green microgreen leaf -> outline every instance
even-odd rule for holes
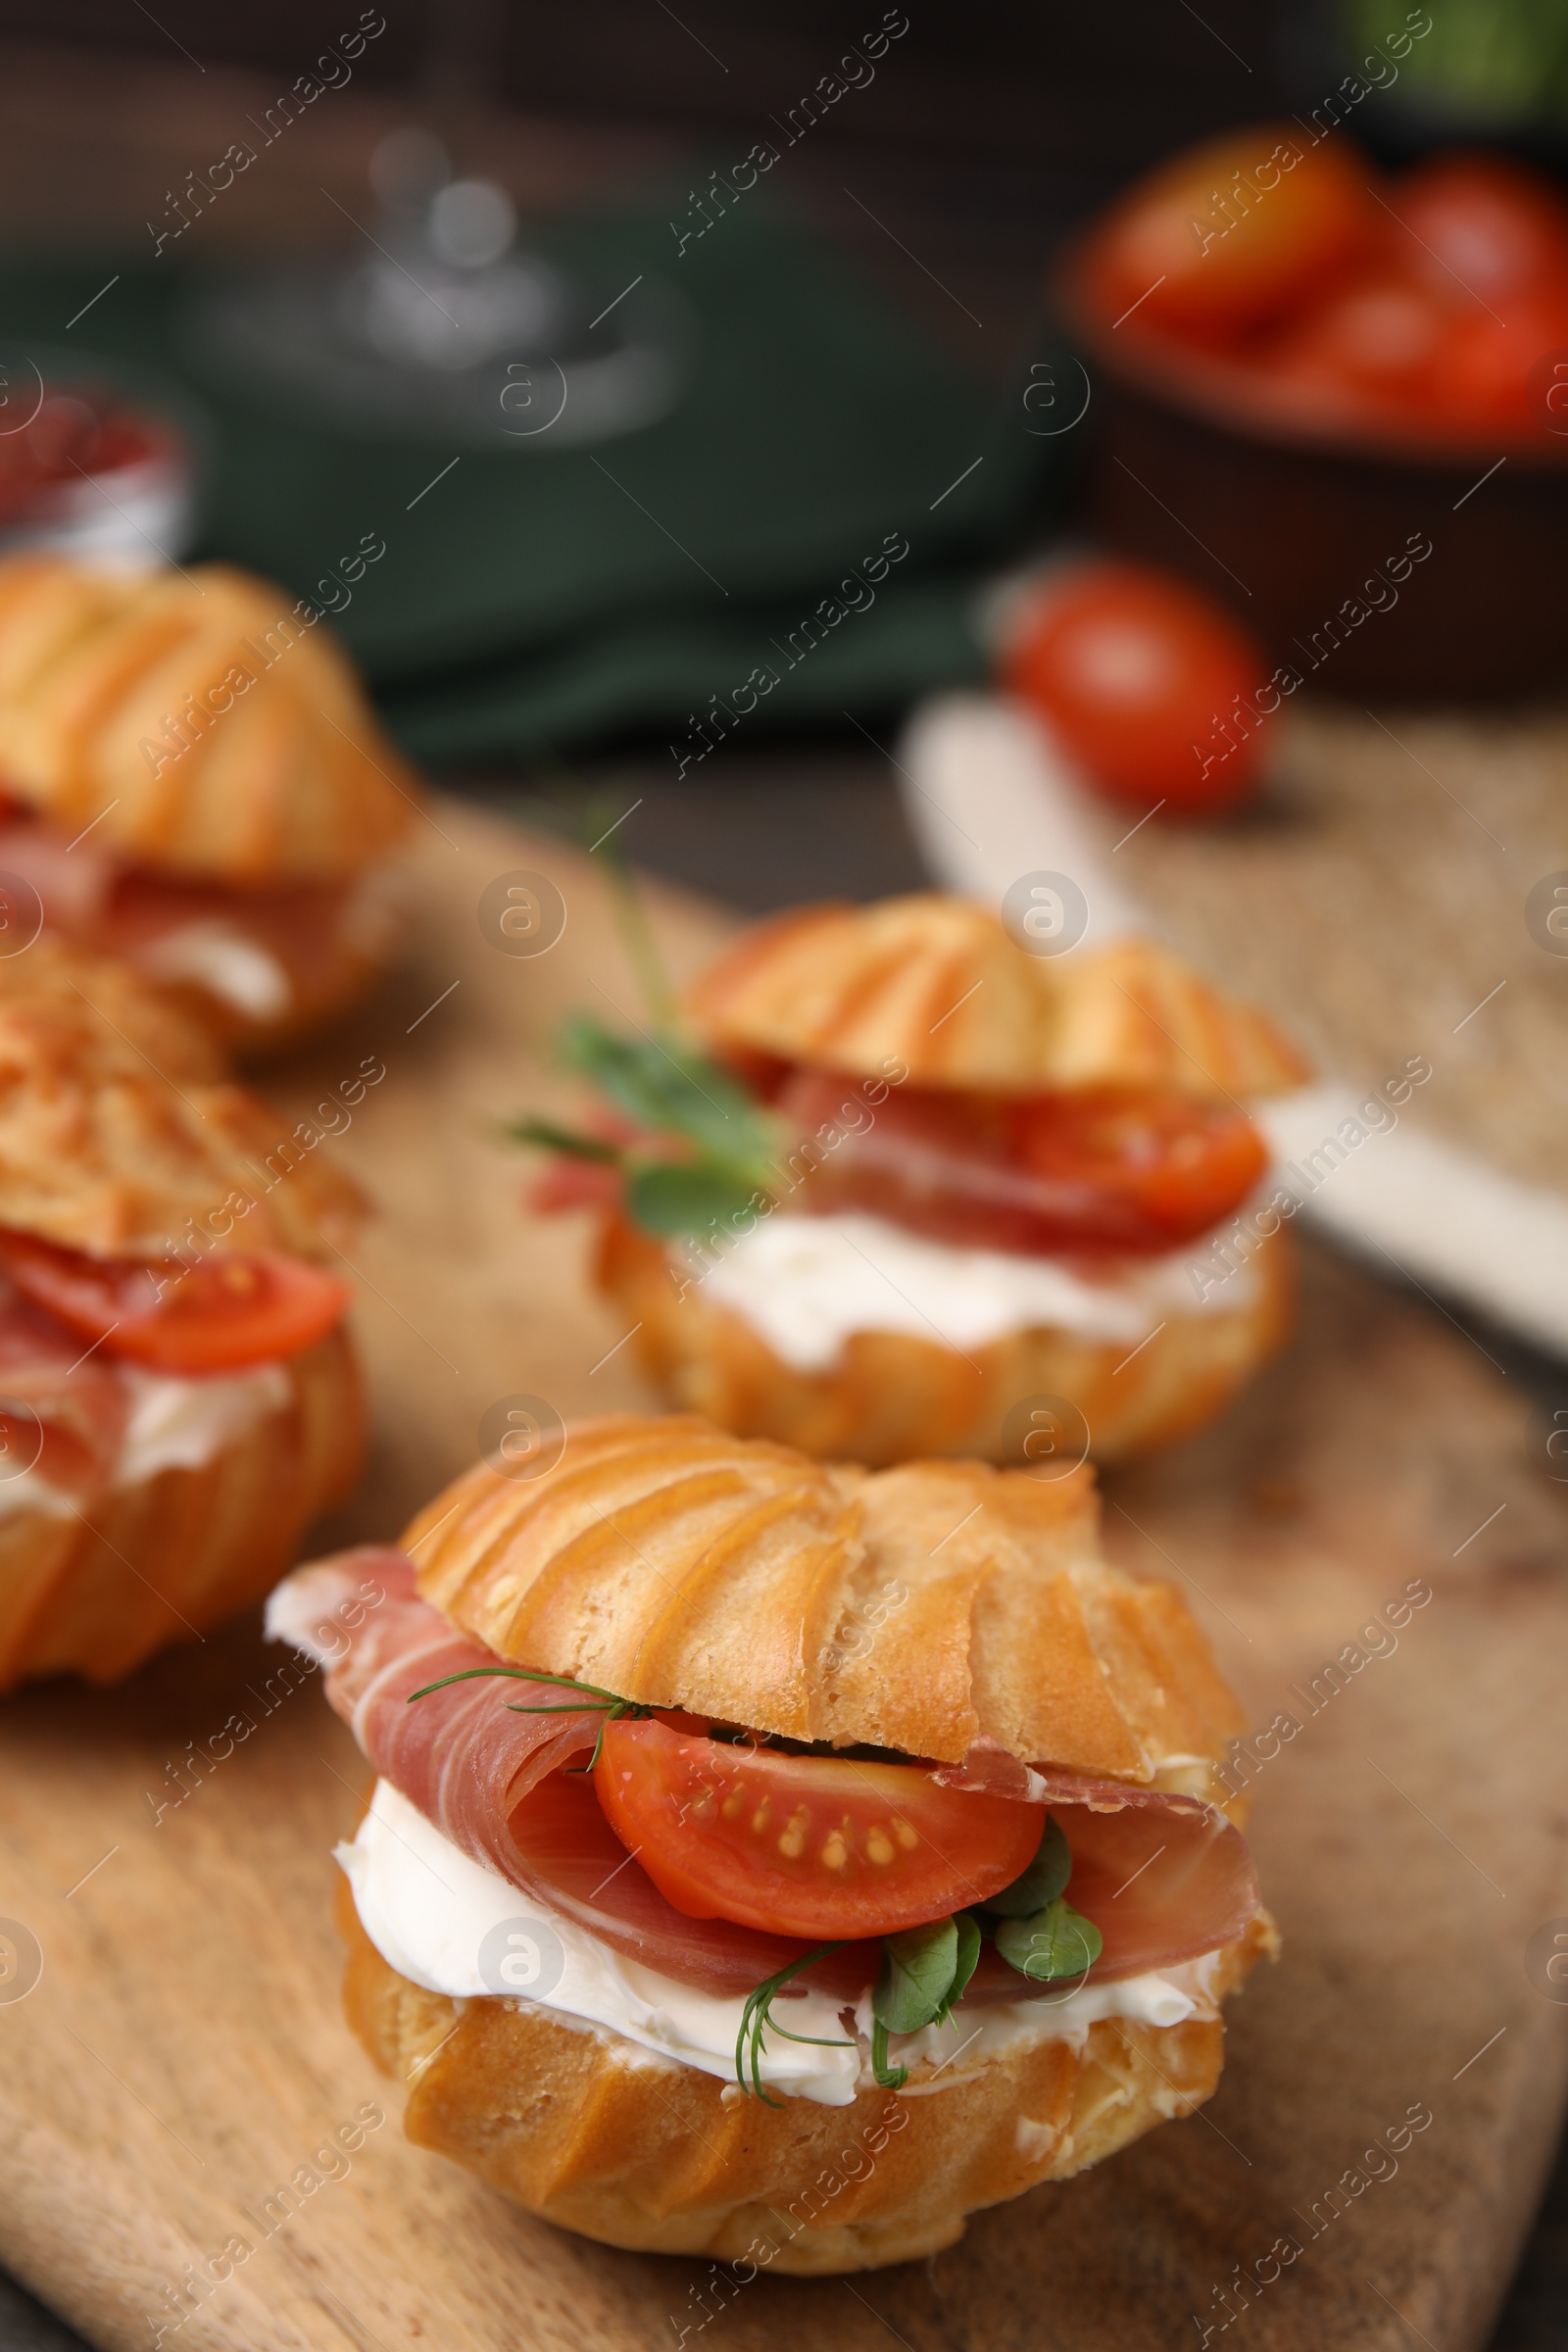
[[[549,1120],[524,1116],[505,1131],[512,1139],[621,1168],[627,1179],[625,1208],[635,1223],[658,1237],[709,1234],[715,1225],[733,1225],[770,1194],[777,1180],[773,1160],[783,1139],[779,1123],[728,1072],[703,1054],[673,1025],[635,1036],[618,1035],[588,1015],[577,1015],[567,1024],[560,1044],[563,1057],[649,1139],[645,1146],[617,1146]]]
[[[677,1037],[626,1037],[612,1033],[591,1017],[579,1014],[568,1023],[562,1040],[563,1057],[641,1128],[681,1137],[705,1154],[739,1168],[766,1161],[772,1146],[772,1126],[746,1091],[731,1076]]]
[[[499,1664],[459,1671],[410,1693],[407,1704],[453,1684],[468,1680],[500,1677],[549,1685],[583,1693],[583,1703],[509,1705],[508,1711],[526,1713],[598,1713],[602,1719],[587,1766],[563,1768],[569,1771],[591,1775],[599,1759],[608,1723],[625,1718],[642,1719],[653,1715],[654,1709],[598,1687],[533,1669]]]
[[[943,2006],[942,2017],[943,2023],[961,1998],[974,1973],[983,1946],[979,1924],[968,1913],[959,1913],[955,1920],[957,1936],[957,1948],[954,1977]]]
[[[1004,1918],[1032,1918],[1062,1894],[1071,1876],[1072,1859],[1068,1843],[1058,1824],[1048,1813],[1035,1855],[1022,1874],[1006,1887],[985,1899],[984,1909]]]
[[[873,1994],[873,2017],[892,2033],[912,2034],[934,2023],[946,2004],[957,1969],[959,1937],[956,1919],[949,1917],[883,1937],[881,1966]]]
[[[514,1142],[538,1146],[564,1154],[607,1164],[618,1164],[623,1155],[619,1146],[560,1126],[552,1121],[527,1116],[502,1130]]]
[[[996,1946],[1004,1960],[1031,1980],[1041,1982],[1082,1978],[1100,1956],[1103,1941],[1100,1930],[1058,1896],[1031,1918],[1001,1920],[995,1932]]]
[[[702,1234],[715,1222],[721,1224],[738,1218],[754,1203],[757,1187],[750,1187],[743,1175],[710,1159],[685,1163],[667,1162],[643,1163],[635,1168],[625,1194],[627,1212],[647,1232],[662,1236]]]
[[[842,1947],[839,1940],[820,1945],[756,1987],[745,2003],[736,2044],[736,2075],[743,2092],[754,2092],[766,2104],[781,2108],[785,2102],[772,2098],[762,2085],[760,2069],[764,2047],[764,2033],[770,2029],[784,2038],[816,2046],[855,2047],[853,2039],[800,2035],[777,2024],[771,2014],[771,2003],[780,1988],[819,1960]],[[748,2060],[752,2082],[747,2082]]]
[[[904,2065],[890,2066],[888,2059],[888,2028],[880,2018],[873,2018],[871,2040],[871,2058],[873,2077],[879,2087],[891,2090],[901,2089],[907,2080],[907,2070]]]

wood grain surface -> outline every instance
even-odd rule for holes
[[[25,1998],[0,1999],[0,2257],[103,2346],[319,2347],[701,2347],[761,2352],[800,2341],[863,2352],[1132,2352],[1211,2340],[1281,2352],[1478,2346],[1502,2291],[1550,2152],[1568,2080],[1568,2015],[1526,1973],[1530,1938],[1568,1910],[1568,1810],[1559,1770],[1568,1677],[1565,1500],[1512,1382],[1441,1318],[1315,1253],[1305,1259],[1299,1339],[1218,1430],[1106,1482],[1109,1544],[1131,1568],[1179,1579],[1259,1728],[1290,1711],[1301,1728],[1256,1774],[1255,1848],[1287,1948],[1234,2005],[1228,2070],[1212,2105],[1082,2179],[978,2217],[959,2246],[924,2265],[825,2282],[720,2278],[709,2264],[621,2255],[551,2230],[399,2135],[399,2088],[378,2079],[340,2021],[330,1845],[354,1822],[365,1769],[309,1677],[295,1689],[250,1621],[165,1658],[118,1693],[42,1687],[0,1708],[0,1915],[37,1938],[43,1970]],[[550,1031],[569,1004],[640,1017],[592,861],[439,802],[418,855],[422,913],[412,964],[382,998],[268,1089],[292,1122],[368,1058],[387,1074],[324,1142],[385,1205],[358,1251],[359,1328],[375,1394],[376,1448],[361,1497],[327,1535],[383,1537],[472,1453],[485,1408],[513,1393],[542,1395],[567,1415],[646,1401],[621,1328],[585,1291],[580,1235],[519,1212],[519,1167],[494,1131],[519,1105],[568,1100],[545,1063]],[[549,873],[567,906],[560,944],[533,959],[499,953],[475,915],[485,885],[519,867]],[[716,912],[660,892],[654,909],[674,963],[689,966],[724,929]],[[205,1771],[172,1771],[243,1713],[255,1727]],[[1415,1579],[1433,1594],[1399,1629],[1358,1640]],[[185,2282],[227,2245],[231,2275],[191,2294]]]

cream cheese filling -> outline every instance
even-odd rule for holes
[[[735,2051],[745,1999],[703,1991],[628,1959],[463,1853],[391,1785],[381,1780],[355,1838],[335,1848],[366,1933],[390,1967],[422,1987],[457,1999],[497,1996],[528,2000],[581,2026],[608,2028],[659,2059],[680,2062],[735,2086]],[[1216,2010],[1208,1989],[1218,1952],[1167,1970],[1030,2000],[963,2012],[949,2025],[890,2039],[890,2055],[910,2070],[905,2095],[950,2088],[976,2065],[1051,2038],[1080,2042],[1094,2022],[1115,2016],[1165,2029]],[[847,2106],[874,2081],[869,2068],[870,1988],[854,2010],[855,2039],[847,2043],[841,2004],[818,1991],[779,1999],[774,2013],[792,2034],[817,2035],[838,2046],[820,2047],[767,2034],[759,2070],[767,2087],[830,2106]]]
[[[740,1314],[785,1363],[804,1373],[829,1369],[855,1332],[891,1332],[933,1341],[962,1352],[1026,1328],[1054,1328],[1092,1341],[1135,1347],[1172,1315],[1241,1310],[1253,1303],[1257,1275],[1250,1262],[1201,1300],[1187,1269],[1207,1248],[1207,1236],[1160,1257],[1119,1260],[1105,1280],[1093,1280],[1054,1258],[949,1246],[863,1211],[820,1216],[772,1214],[736,1240],[700,1279],[705,1296]]]
[[[285,1364],[273,1360],[236,1373],[188,1378],[157,1373],[122,1361],[116,1368],[129,1395],[129,1413],[110,1482],[111,1489],[135,1488],[171,1468],[199,1468],[261,1420],[287,1407],[293,1389]],[[0,1457],[0,1518],[30,1508],[63,1518],[75,1515],[75,1498],[29,1468],[8,1476],[6,1461]]]
[[[145,969],[168,981],[190,981],[250,1018],[264,1021],[286,1012],[294,997],[291,978],[279,959],[235,924],[215,916],[179,925],[138,951],[138,960]]]

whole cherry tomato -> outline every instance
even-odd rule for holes
[[[1261,760],[1256,696],[1267,675],[1267,662],[1245,631],[1200,591],[1152,568],[1109,561],[1093,563],[1047,584],[1024,616],[1003,659],[1003,680],[1011,691],[1038,710],[1064,747],[1105,792],[1143,807],[1163,800],[1173,812],[1209,812],[1239,802],[1256,782]]]
[[[1384,271],[1330,289],[1282,330],[1266,351],[1266,365],[1281,381],[1302,395],[1303,404],[1331,414],[1369,401],[1381,408],[1409,408],[1427,401],[1435,371],[1452,329],[1452,303],[1427,284]]]
[[[1473,426],[1477,431],[1538,427],[1561,432],[1564,418],[1547,407],[1541,364],[1568,354],[1568,284],[1567,280],[1498,295],[1493,305],[1464,302],[1455,311],[1434,364],[1428,395],[1433,416],[1454,424]]]
[[[1381,216],[1368,191],[1371,170],[1359,153],[1343,140],[1311,142],[1299,126],[1261,124],[1187,151],[1137,183],[1114,209],[1092,240],[1088,256],[1090,283],[1100,305],[1114,318],[1136,305],[1140,319],[1202,341],[1226,342],[1284,313],[1376,243]]]
[[[1450,297],[1466,295],[1504,308],[1496,299],[1568,278],[1568,206],[1552,184],[1502,157],[1462,152],[1442,155],[1404,174],[1388,192],[1392,215],[1390,251],[1399,267]]]

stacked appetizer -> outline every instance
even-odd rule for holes
[[[268,1048],[308,1031],[346,1005],[380,968],[397,932],[389,856],[407,827],[416,790],[314,607],[244,573],[213,565],[129,578],[52,557],[21,557],[0,564],[0,880],[19,878],[39,900],[47,926],[132,960],[148,977],[182,990],[220,1035],[245,1049]]]
[[[1027,954],[988,908],[934,894],[796,911],[747,930],[690,991],[684,1033],[623,1040],[580,1020],[567,1037],[569,1059],[596,1084],[606,1112],[579,1132],[532,1119],[515,1132],[557,1154],[537,1198],[548,1207],[593,1202],[602,1218],[598,1279],[622,1309],[646,1362],[678,1400],[736,1431],[878,1464],[945,1452],[1013,1460],[1075,1451],[1069,1420],[1101,1459],[1179,1437],[1206,1423],[1281,1342],[1289,1320],[1290,1269],[1285,1238],[1235,1243],[1230,1276],[1216,1282],[1208,1252],[1266,1172],[1267,1154],[1245,1101],[1300,1084],[1304,1066],[1273,1026],[1149,939],[1054,958]]]
[[[557,1467],[530,1483],[478,1464],[427,1506],[395,1550],[361,1550],[298,1571],[273,1595],[268,1629],[325,1664],[327,1692],[380,1777],[356,1838],[338,1853],[352,1891],[347,2007],[366,2048],[409,2087],[405,2129],[547,2218],[602,2240],[811,2274],[904,2261],[952,2243],[969,2212],[1080,2170],[1210,2095],[1223,2063],[1220,2004],[1275,1937],[1216,1769],[1238,1711],[1178,1593],[1127,1578],[1101,1558],[1092,1470],[1050,1483],[969,1462],[922,1462],[873,1474],[725,1435],[701,1419],[623,1416],[576,1427]]]
[[[0,963],[0,1688],[63,1670],[112,1682],[164,1644],[188,1640],[269,1588],[292,1557],[303,1527],[353,1485],[363,1448],[360,1379],[342,1324],[349,1293],[318,1260],[359,1208],[355,1190],[301,1149],[284,1122],[242,1089],[219,1082],[206,1030],[131,973],[48,935]]]

